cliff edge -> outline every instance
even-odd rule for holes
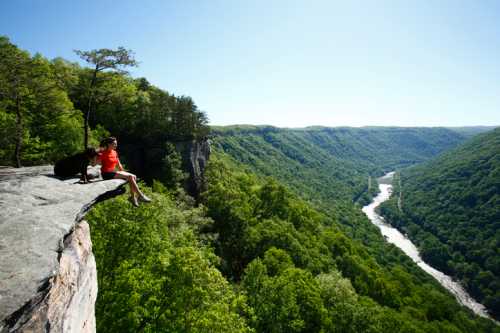
[[[95,332],[94,304],[97,293],[97,285],[96,272],[88,224],[82,219],[92,205],[101,200],[122,193],[124,181],[120,180],[103,181],[98,179],[89,184],[79,184],[77,178],[62,180],[53,176],[52,166],[17,168],[0,168],[0,332]]]

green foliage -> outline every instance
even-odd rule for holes
[[[187,178],[187,174],[183,172],[182,167],[182,159],[178,151],[176,150],[174,145],[167,142],[165,150],[165,156],[162,161],[163,165],[161,171],[161,176],[160,178],[163,183],[170,188],[180,188],[183,181]]]
[[[83,127],[84,129],[84,149],[88,148],[89,138],[89,121],[95,100],[96,90],[101,90],[101,85],[105,85],[109,83],[106,79],[106,75],[101,75],[105,70],[112,73],[127,73],[121,68],[128,66],[137,66],[137,63],[134,58],[131,50],[127,50],[120,46],[117,50],[103,49],[88,51],[75,50],[75,53],[92,66],[89,83],[84,89],[86,98],[86,109],[82,108],[84,119]]]
[[[271,178],[257,177],[233,160],[222,154],[216,154],[211,157],[207,174],[209,181],[208,189],[204,196],[207,213],[214,221],[209,232],[216,234],[215,253],[221,258],[220,269],[227,278],[240,286],[246,297],[252,313],[250,325],[260,332],[421,332],[462,331],[461,322],[465,320],[475,331],[494,331],[494,325],[486,320],[474,319],[435,281],[423,272],[397,249],[380,242],[370,241],[370,248],[346,236],[337,220],[314,208]],[[377,261],[371,256],[372,252],[380,252]],[[364,225],[363,221],[355,221],[354,225]],[[361,219],[361,215],[353,218]]]
[[[342,128],[327,128],[283,129],[267,126],[230,126],[228,127],[215,127],[213,131],[215,148],[226,153],[236,160],[250,167],[260,174],[274,177],[304,198],[319,206],[331,205],[332,201],[345,200],[366,203],[371,195],[378,190],[375,183],[368,189],[368,175],[380,175],[386,171],[424,161],[463,141],[463,137],[459,134],[444,128],[394,128],[390,127]]]
[[[360,314],[359,297],[348,279],[343,278],[339,272],[334,271],[329,273],[323,273],[316,276],[316,280],[318,284],[321,296],[328,314],[325,319],[325,325],[330,332],[358,332],[362,330],[364,320],[358,317]]]
[[[395,196],[381,207],[381,211],[392,224],[408,233],[411,239],[419,246],[423,258],[433,265],[459,279],[474,297],[486,305],[493,315],[499,318],[500,314],[500,190],[500,128],[477,136],[461,146],[423,165],[403,170],[401,174],[402,188],[397,187]],[[397,199],[402,192],[402,212],[397,205]]]
[[[181,209],[179,203],[173,200],[171,194],[148,193],[153,199],[153,203],[136,208],[131,206],[124,197],[109,200],[95,207],[88,217],[91,227],[93,246],[97,264],[99,292],[96,306],[97,332],[250,332],[242,315],[246,313],[245,298],[236,294],[214,265],[217,260],[210,248],[206,247],[197,237],[195,232],[200,225],[210,223],[202,214],[202,209]]]
[[[54,67],[44,58],[40,55],[31,56],[10,43],[8,39],[0,36],[0,117],[3,121],[0,129],[5,145],[1,145],[0,160],[1,164],[20,166],[46,163],[58,159],[74,150],[81,136],[78,130],[78,126],[81,119],[80,114],[74,110],[73,106],[66,93],[57,83]]]
[[[476,135],[495,129],[496,126],[468,126],[464,127],[449,127],[448,129],[459,133],[464,136],[468,138],[470,138]]]
[[[269,276],[266,272],[267,266],[257,259],[249,265],[243,284],[249,291],[248,302],[255,312],[255,319],[252,324],[258,332],[317,332],[321,331],[323,317],[326,313],[320,294],[318,284],[310,273],[304,270],[290,267],[283,270],[275,275]]]
[[[15,137],[15,124],[16,120],[15,115],[7,112],[0,108],[0,164],[4,165],[11,164],[13,160],[16,142]]]
[[[118,137],[122,159],[133,171],[149,181],[162,178],[170,186],[174,186],[182,176],[176,172],[177,162],[168,143],[204,138],[209,132],[207,115],[199,110],[193,100],[186,96],[177,97],[152,85],[145,79],[132,79],[122,67],[136,64],[129,51],[122,48],[115,50],[104,49],[78,53],[85,60],[92,64],[93,68],[84,68],[60,58],[49,61],[40,55],[31,56],[14,45],[5,37],[0,37],[0,129],[1,138],[0,165],[27,165],[52,163],[66,155],[78,152],[84,143],[96,146],[101,138],[111,134]],[[165,167],[173,178],[166,178],[162,173]],[[81,130],[82,124],[89,129],[88,133]]]
[[[273,176],[295,194],[308,201],[314,207],[328,216],[325,223],[338,226],[349,237],[354,238],[366,245],[366,252],[375,258],[378,264],[390,267],[396,263],[404,265],[406,269],[423,279],[423,273],[417,268],[394,246],[386,244],[377,227],[371,224],[357,206],[367,201],[378,189],[375,179],[369,175],[403,164],[427,159],[442,150],[459,142],[462,138],[455,133],[441,128],[434,129],[416,128],[405,129],[397,128],[310,128],[302,130],[291,130],[268,127],[235,126],[214,129],[214,133],[219,135],[214,138],[216,152],[238,168],[264,176]],[[220,188],[235,188],[228,179]],[[232,206],[239,206],[243,203],[239,199]],[[273,135],[274,141],[269,141],[269,135]],[[244,188],[240,192],[252,192]],[[270,201],[266,198],[263,205]],[[283,191],[277,191],[278,195]]]

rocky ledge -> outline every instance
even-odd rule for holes
[[[104,181],[97,179],[89,184],[79,184],[76,178],[64,180],[54,177],[52,166],[42,166],[15,169],[11,168],[0,168],[0,332],[95,332],[94,304],[97,293],[96,273],[89,228],[83,217],[93,204],[106,198],[122,193],[124,181],[118,180]]]

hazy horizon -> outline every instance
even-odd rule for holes
[[[277,127],[340,126],[360,127],[366,126],[434,127],[497,126],[500,122],[500,3],[492,1],[472,2],[460,1],[418,2],[368,1],[359,2],[301,1],[253,1],[249,3],[227,1],[197,2],[150,1],[139,3],[129,0],[117,4],[109,0],[77,2],[20,0],[0,3],[0,33],[10,38],[13,43],[33,54],[39,52],[47,58],[62,57],[68,60],[81,62],[73,51],[123,46],[134,51],[140,66],[131,70],[132,77],[145,77],[153,84],[174,94],[191,96],[200,109],[207,113],[211,125],[220,126],[235,124],[270,124]]]
[[[407,128],[489,128],[493,129],[499,127],[500,125],[477,125],[455,126],[449,126],[443,125],[439,126],[409,126],[387,125],[363,125],[359,126],[341,125],[335,125],[331,126],[325,125],[310,125],[299,127],[294,127],[278,126],[270,124],[237,124],[220,125],[216,124],[210,124],[211,127],[230,127],[239,126],[246,127],[244,126],[253,127],[272,127],[288,129],[297,129],[320,128],[359,128],[382,127]]]

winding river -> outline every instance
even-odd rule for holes
[[[397,230],[384,221],[384,218],[375,212],[376,207],[385,201],[388,200],[392,192],[392,179],[395,172],[391,172],[378,179],[380,192],[369,205],[363,207],[363,212],[367,215],[371,222],[379,228],[382,234],[388,242],[392,243],[398,247],[426,272],[435,278],[438,282],[455,296],[459,303],[469,308],[478,315],[491,319],[488,315],[484,306],[473,299],[463,288],[460,284],[452,280],[452,278],[425,263],[420,256],[417,248],[411,241]]]

